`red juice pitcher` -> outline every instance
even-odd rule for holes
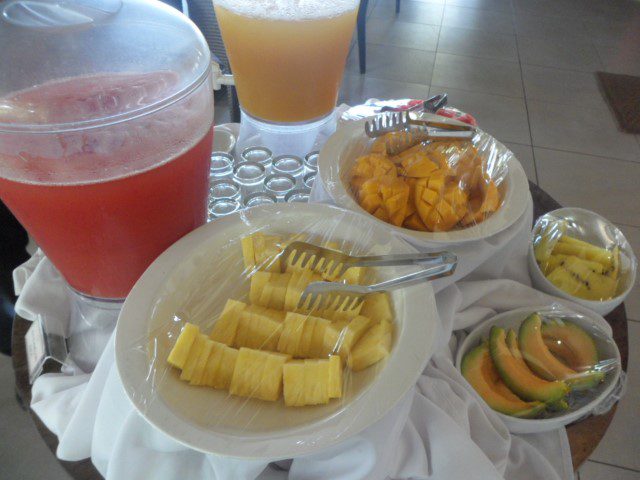
[[[0,64],[4,66],[0,74],[0,198],[25,227],[76,293],[93,298],[122,301],[151,262],[167,247],[205,222],[213,129],[213,93],[209,48],[196,26],[176,10],[155,0],[72,0],[64,2],[41,0],[19,0],[0,4]]]

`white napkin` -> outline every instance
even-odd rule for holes
[[[278,469],[267,461],[243,461],[201,453],[179,444],[151,426],[136,412],[125,393],[115,366],[113,336],[104,349],[94,351],[96,366],[92,374],[83,374],[77,366],[62,374],[47,374],[39,378],[33,386],[32,408],[59,438],[58,457],[64,460],[79,460],[90,456],[98,469],[107,479],[138,479],[171,480],[202,479],[264,479],[287,478],[293,480],[332,479],[479,479],[524,479],[573,480],[570,452],[565,430],[535,435],[511,435],[497,415],[483,403],[453,366],[456,343],[453,331],[467,328],[497,313],[519,307],[562,302],[530,288],[526,267],[527,240],[531,224],[532,209],[530,204],[528,210],[514,226],[475,247],[465,246],[472,274],[453,284],[462,275],[460,271],[436,285],[440,325],[437,351],[415,387],[395,408],[376,424],[333,448],[283,464],[289,471]],[[16,289],[20,296],[16,309],[23,318],[32,319],[39,315],[59,324],[70,336],[86,336],[96,322],[89,318],[77,329],[69,320],[70,307],[66,289],[59,275],[47,259],[40,252],[15,272]],[[87,356],[87,342],[73,342],[72,356]],[[98,337],[103,341],[110,328],[98,322]]]

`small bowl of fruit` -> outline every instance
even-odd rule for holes
[[[621,232],[615,225],[596,213],[580,208],[561,208],[541,216],[534,225],[529,252],[529,269],[534,287],[552,295],[571,300],[602,315],[606,315],[623,302],[631,290],[635,282],[637,267],[637,260],[629,243]]]
[[[576,313],[560,306],[514,309],[496,316],[479,325],[464,340],[458,351],[456,364],[461,373],[477,393],[501,418],[512,433],[534,433],[556,429],[590,415],[606,411],[611,399],[617,399],[615,391],[620,375],[620,353],[610,335],[610,329],[602,317],[592,312]]]

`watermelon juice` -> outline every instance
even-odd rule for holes
[[[29,232],[72,287],[81,293],[98,298],[120,299],[125,297],[143,272],[157,256],[174,242],[206,221],[206,207],[209,183],[208,176],[212,143],[213,100],[210,79],[188,94],[166,105],[157,105],[167,87],[175,90],[176,76],[167,71],[149,74],[119,74],[71,78],[22,91],[0,101],[0,124],[9,125],[12,117],[33,127],[28,131],[0,131],[0,197]],[[131,112],[131,105],[140,105],[140,111],[123,119],[117,116],[122,111]],[[80,117],[89,119],[79,127],[64,122]],[[100,117],[100,122],[92,124],[90,119]]]

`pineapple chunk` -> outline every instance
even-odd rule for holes
[[[385,320],[391,322],[393,319],[393,311],[388,293],[375,293],[377,294],[368,295],[364,300],[360,314],[371,319],[375,323]]]
[[[329,398],[341,398],[342,394],[342,365],[341,358],[336,355],[331,355],[329,358],[329,381],[328,388]]]
[[[190,349],[188,357],[185,363],[181,373],[180,378],[182,380],[190,381],[197,364],[200,354],[204,348],[205,344],[206,336],[202,334],[198,334],[194,341],[192,348]]]
[[[168,363],[182,370],[188,358],[189,352],[196,338],[200,333],[198,327],[190,323],[186,323],[183,328],[175,344],[168,357]]]
[[[238,355],[229,390],[231,394],[241,396],[265,400],[274,401],[279,398],[281,390],[283,366],[290,356],[246,348],[241,348]]]
[[[209,335],[209,339],[228,345],[233,345],[236,335],[239,321],[242,313],[246,307],[245,303],[230,299],[229,298],[220,316],[214,325],[212,330]]]
[[[388,356],[391,347],[392,333],[392,325],[387,321],[382,321],[369,329],[362,337],[350,352],[347,360],[347,364],[351,370],[356,371],[362,370],[378,362]]]
[[[239,350],[229,347],[225,347],[219,368],[215,375],[212,386],[215,388],[224,389],[229,389],[232,379],[239,354]]]
[[[264,288],[269,282],[271,277],[271,273],[258,271],[253,274],[251,278],[250,291],[249,297],[252,304],[257,304],[268,308],[268,304],[263,304],[260,302]]]

